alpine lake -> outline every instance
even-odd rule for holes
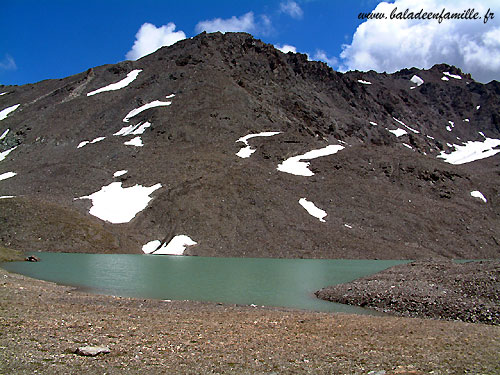
[[[29,277],[49,281],[94,293],[135,298],[169,300],[192,300],[231,304],[279,307],[327,312],[338,312],[362,314],[379,314],[367,309],[324,301],[315,297],[314,292],[326,286],[347,282],[373,274],[395,265],[410,262],[405,260],[282,259],[264,258],[214,258],[190,256],[170,256],[148,255],[59,253],[35,253],[40,262],[15,262],[1,264],[7,271],[22,274]]]

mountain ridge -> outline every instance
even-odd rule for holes
[[[0,181],[0,195],[17,197],[0,199],[0,245],[23,249],[50,251],[117,252],[141,253],[142,246],[155,240],[164,245],[176,235],[189,235],[198,245],[187,248],[184,255],[349,258],[498,258],[500,237],[498,191],[499,155],[455,166],[440,159],[473,141],[482,146],[486,139],[500,140],[500,85],[496,80],[484,85],[476,82],[457,68],[440,63],[428,70],[405,69],[392,74],[369,72],[335,72],[324,63],[308,61],[305,54],[283,53],[245,33],[202,34],[159,50],[140,59],[96,67],[70,77],[21,86],[0,86],[0,110],[22,104],[0,121],[0,133],[10,130],[0,142],[0,152],[11,151],[0,164],[0,175],[13,170],[18,175]],[[114,183],[126,188],[160,185],[147,204],[130,222],[112,224],[88,214],[93,202],[84,198]],[[344,148],[332,155],[307,160],[312,176],[298,176],[276,170],[283,160],[336,144]],[[324,224],[299,205],[300,198],[305,198],[327,213]],[[88,96],[91,92],[123,80],[134,70],[141,70],[128,86]],[[279,131],[273,136],[254,136],[245,143],[237,141],[245,135]],[[246,159],[235,155],[244,147],[254,150]],[[485,203],[469,194],[477,189],[488,199]],[[131,125],[129,135],[112,135]],[[126,122],[128,113],[143,108]],[[114,178],[115,171],[128,170],[125,174]],[[138,127],[147,125],[141,135]],[[67,222],[81,223],[76,228]],[[488,152],[496,152],[494,143]]]

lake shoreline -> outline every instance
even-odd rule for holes
[[[329,301],[360,306],[399,316],[453,320],[458,320],[466,322],[500,325],[500,261],[496,260],[459,263],[448,261],[420,261],[394,266],[375,274],[358,279],[352,282],[335,285],[324,288],[316,292],[317,297]]]
[[[370,371],[384,371],[388,374],[459,373],[494,373],[499,370],[497,356],[500,349],[500,328],[488,325],[391,317],[377,317],[300,311],[184,301],[162,301],[115,297],[83,293],[72,288],[13,274],[0,269],[0,332],[0,372],[21,374],[42,373],[111,373],[166,372],[182,374],[207,373],[333,373],[366,374]],[[85,345],[107,345],[111,353],[92,358],[79,356],[73,353],[76,348]]]

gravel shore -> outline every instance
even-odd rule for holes
[[[315,293],[320,298],[335,302],[360,306],[400,316],[454,320],[467,322],[500,325],[500,261],[485,261],[462,263],[457,263],[450,261],[420,261],[412,263],[395,266],[373,275],[358,279],[350,283],[341,284],[328,287]]]
[[[378,317],[320,313],[182,301],[143,300],[88,294],[67,287],[32,279],[0,270],[0,374],[62,373],[95,374],[125,374],[148,373],[191,374],[227,373],[248,374],[428,374],[499,373],[500,327],[490,325],[393,317]],[[111,352],[91,358],[73,354],[77,348],[86,345],[107,346]]]

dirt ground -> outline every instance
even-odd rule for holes
[[[226,373],[249,374],[431,374],[499,374],[500,327],[490,325],[396,317],[378,317],[320,313],[182,301],[143,300],[88,294],[70,288],[28,278],[0,270],[0,374],[68,374],[124,374],[147,373],[191,374]],[[74,354],[76,348],[85,345],[107,345],[111,353],[92,357],[85,357]]]

